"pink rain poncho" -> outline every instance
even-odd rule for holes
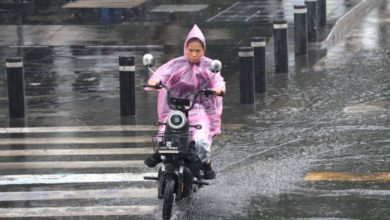
[[[204,35],[195,24],[187,37],[184,44],[184,56],[179,57],[172,60],[159,67],[151,77],[152,80],[160,81],[169,88],[175,97],[186,97],[191,99],[192,95],[197,91],[203,88],[218,89],[225,91],[225,82],[220,73],[212,73],[209,69],[211,59],[203,56],[198,64],[191,63],[187,58],[187,45],[189,40],[193,38],[198,38],[203,44],[205,50],[206,48],[206,43]],[[198,130],[191,127],[191,139],[195,141],[198,155],[202,162],[206,162],[210,161],[210,147],[212,143],[212,138],[221,132],[222,97],[212,96],[206,97],[202,95],[197,98],[194,108],[189,113],[189,121],[190,125],[194,125],[198,124],[202,125],[202,129]],[[167,100],[167,93],[164,89],[160,89],[158,95],[158,106],[157,106],[159,122],[165,122],[169,113],[172,110],[168,107]],[[164,130],[163,126],[160,131]]]

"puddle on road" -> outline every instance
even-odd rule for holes
[[[223,172],[219,172],[216,180],[211,181],[211,185],[203,188],[193,196],[192,200],[185,201],[178,206],[179,216],[186,216],[186,219],[208,219],[246,219],[248,212],[247,208],[251,206],[253,197],[264,197],[277,199],[280,194],[293,190],[295,188],[291,183],[299,180],[306,161],[294,158],[289,159],[275,160],[263,160],[247,161],[245,166],[238,164]]]

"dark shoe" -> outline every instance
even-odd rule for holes
[[[203,178],[208,180],[216,178],[216,174],[214,170],[213,170],[211,166],[211,162],[207,163],[202,164],[204,165],[204,173]]]
[[[152,155],[148,157],[144,160],[144,164],[149,167],[155,167],[158,163],[162,162],[161,159],[160,154],[156,152]]]

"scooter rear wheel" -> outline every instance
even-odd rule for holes
[[[175,181],[174,180],[170,178],[166,178],[165,181],[164,191],[163,198],[163,205],[162,216],[163,220],[169,220],[171,217],[173,208],[174,198]]]

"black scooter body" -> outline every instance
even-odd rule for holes
[[[169,101],[171,109],[174,106],[173,110],[183,112],[186,118],[186,122],[184,126],[177,130],[167,125],[169,123],[161,122],[155,124],[159,126],[164,124],[165,128],[165,132],[156,134],[158,141],[154,149],[162,156],[162,167],[159,169],[157,178],[144,177],[147,179],[153,179],[159,181],[158,190],[158,198],[162,199],[164,194],[165,184],[165,179],[175,179],[175,200],[178,201],[189,196],[200,187],[209,183],[202,181],[201,171],[203,171],[203,166],[197,154],[195,147],[195,143],[189,139],[190,137],[190,127],[194,127],[197,129],[201,129],[201,125],[190,125],[188,121],[188,109],[185,107],[190,106],[190,100],[186,99],[171,97]],[[176,154],[171,152],[177,150]]]

